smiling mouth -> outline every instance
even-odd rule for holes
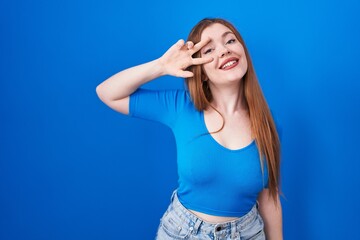
[[[221,69],[225,69],[229,67],[234,65],[234,64],[238,62],[237,60],[232,60],[234,61],[230,61],[225,64],[221,67]]]
[[[231,60],[227,62],[220,67],[220,69],[225,70],[231,69],[232,68],[236,66],[237,65],[239,60],[238,59],[235,59]]]

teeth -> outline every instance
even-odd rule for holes
[[[223,69],[232,65],[236,63],[238,61],[234,60],[232,61],[231,61],[223,65],[222,68]]]

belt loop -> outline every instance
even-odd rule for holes
[[[236,239],[236,222],[231,222],[231,239]]]
[[[196,235],[197,234],[201,224],[202,224],[203,221],[201,219],[197,218],[196,217],[195,223],[193,227],[193,233]]]

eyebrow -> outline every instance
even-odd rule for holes
[[[220,36],[223,38],[229,34],[233,34],[236,35],[231,31],[227,31],[225,32]],[[210,40],[204,47],[206,46],[213,41],[211,38]]]
[[[234,33],[230,31],[227,31],[223,33],[222,36],[223,37],[224,37],[229,34],[234,34]]]

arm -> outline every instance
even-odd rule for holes
[[[264,189],[260,194],[258,198],[259,206],[259,210],[260,214],[264,221],[265,227],[264,226],[265,231],[266,239],[273,240],[282,240],[283,238],[282,227],[282,212],[281,203],[278,195],[276,203],[273,198],[270,196],[269,191],[268,189]]]
[[[112,76],[97,86],[96,91],[98,96],[106,105],[119,112],[125,114],[129,114],[129,96],[134,92],[142,85],[154,79],[164,75],[170,75],[178,77],[192,77],[194,73],[184,70],[191,65],[197,65],[207,63],[212,61],[212,58],[199,58],[193,59],[192,56],[195,52],[199,51],[209,41],[208,39],[204,41],[201,41],[195,45],[191,42],[184,44],[184,40],[180,40],[167,50],[167,52],[161,57],[153,61],[130,68],[122,71]]]

